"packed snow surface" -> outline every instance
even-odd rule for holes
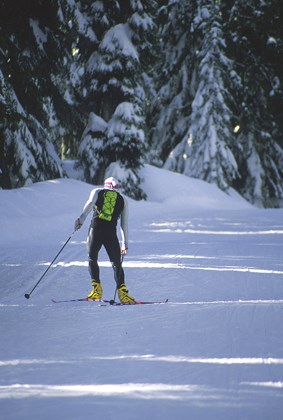
[[[74,220],[79,216],[93,186],[74,179],[58,179],[11,191],[0,190],[0,277],[1,281],[0,402],[0,418],[4,420],[97,419],[132,420],[136,419],[249,420],[281,420],[283,411],[283,336],[282,331],[283,309],[283,210],[268,210],[256,209],[234,193],[228,196],[210,184],[146,165],[143,170],[144,188],[149,201],[136,202],[129,199],[130,218],[129,223],[130,236],[129,251],[123,262],[129,292],[138,300],[170,300],[165,305],[103,306],[93,302],[52,303],[51,298],[60,300],[84,297],[91,289],[87,263],[86,240],[90,217],[80,231],[73,233]],[[101,274],[105,298],[112,299],[115,291],[112,269],[104,249],[100,255]],[[71,236],[68,243],[27,301],[23,295],[31,291],[58,252]]]

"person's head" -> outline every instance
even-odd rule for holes
[[[110,177],[106,179],[105,178],[104,185],[104,189],[108,189],[117,191],[119,188],[118,181],[114,177]]]

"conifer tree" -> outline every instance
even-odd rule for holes
[[[0,87],[1,91],[0,100],[1,124],[1,165],[2,179],[1,188],[15,188],[30,184],[32,182],[46,179],[47,173],[50,178],[62,177],[63,173],[60,161],[52,143],[46,139],[46,131],[36,118],[26,113],[19,101],[12,87],[4,77],[0,69]]]
[[[218,2],[207,0],[169,2],[164,0],[159,17],[162,28],[160,35],[164,60],[160,60],[156,79],[157,93],[148,120],[150,124],[150,144],[154,150],[158,144],[158,153],[149,156],[152,162],[161,165],[166,161],[167,168],[216,183],[221,188],[227,191],[231,185],[246,198],[257,205],[270,206],[282,205],[282,141],[283,123],[279,114],[283,104],[282,83],[283,72],[282,67],[283,58],[282,27],[279,23],[282,19],[282,8],[278,0],[268,0],[259,3],[255,0],[237,0],[233,2]]]
[[[191,109],[191,104],[195,92],[194,83],[194,76],[195,74],[193,64],[195,51],[194,42],[194,34],[190,31],[190,27],[195,7],[194,2],[188,2],[183,0],[172,2],[164,1],[157,15],[156,20],[159,29],[158,33],[159,49],[159,58],[153,69],[153,78],[154,88],[151,95],[150,100],[151,105],[148,113],[149,137],[149,152],[148,159],[154,164],[162,166],[170,153],[183,137],[187,136]]]
[[[153,143],[165,137],[163,143],[164,151],[168,150],[168,144],[172,147],[170,155],[165,164],[166,168],[184,173],[190,176],[203,179],[216,184],[226,191],[237,173],[237,165],[234,155],[233,128],[229,89],[232,83],[229,79],[236,76],[232,71],[232,64],[225,54],[225,43],[223,35],[221,17],[218,4],[211,0],[198,0],[196,7],[188,8],[186,2],[178,2],[170,12],[167,33],[171,44],[169,60],[173,69],[169,83],[159,90],[159,97],[165,93],[165,106],[156,125],[158,127],[153,137]],[[179,23],[177,27],[180,32],[172,35],[171,25],[175,26],[177,18]],[[172,47],[172,37],[179,40],[176,47],[177,53]],[[179,24],[186,21],[186,29]],[[174,95],[168,102],[168,95]],[[173,50],[175,55],[174,60],[171,55]],[[173,79],[174,85],[171,85]]]
[[[145,137],[142,133],[145,118],[143,104],[145,97],[144,90],[142,86],[142,70],[143,60],[149,50],[147,40],[147,33],[153,29],[153,21],[147,12],[154,2],[146,2],[150,5],[143,6],[142,2],[135,0],[126,1],[94,2],[92,7],[95,21],[102,16],[97,34],[100,43],[90,56],[87,65],[87,72],[90,82],[90,89],[93,102],[93,112],[107,123],[108,127],[105,133],[103,147],[100,140],[96,148],[97,137],[88,131],[88,142],[83,136],[79,154],[80,164],[84,169],[86,177],[89,166],[94,164],[92,153],[96,155],[96,166],[92,168],[93,178],[87,180],[96,183],[102,183],[104,175],[115,168],[115,172],[125,192],[126,184],[136,187],[126,192],[133,197],[138,199],[146,197],[139,187],[140,181],[139,173],[145,149]],[[82,149],[88,147],[88,152]]]
[[[183,167],[182,172],[189,176],[202,179],[217,185],[223,190],[227,190],[237,173],[237,164],[232,150],[237,151],[234,143],[232,124],[232,115],[229,102],[229,89],[231,85],[228,81],[233,73],[231,62],[224,54],[225,46],[221,24],[221,19],[218,6],[215,2],[200,1],[196,16],[193,21],[193,30],[198,32],[198,50],[196,61],[198,66],[195,84],[197,88],[193,102],[188,135],[181,141],[181,145],[177,145],[179,153],[182,146],[183,151],[177,158]],[[174,164],[174,151],[167,162],[166,166]]]
[[[238,107],[237,111],[239,124],[239,130],[237,140],[241,150],[238,156],[239,175],[233,185],[243,196],[256,205],[271,207],[282,204],[283,196],[283,160],[282,119],[278,113],[278,106],[282,108],[283,104],[282,79],[283,73],[278,64],[282,63],[283,55],[281,26],[279,22],[282,17],[282,7],[277,0],[263,2],[236,0],[229,15],[230,19],[228,25],[231,36],[230,47],[231,55],[234,60],[235,68],[241,79],[241,88],[238,94]]]
[[[79,147],[79,154],[80,158],[83,163],[84,172],[84,176],[87,181],[93,184],[99,179],[103,180],[105,173],[106,168],[105,163],[103,156],[105,149],[105,144],[107,140],[107,123],[100,117],[96,114],[91,112],[89,116],[89,120],[87,125],[84,131],[82,136],[82,140]]]
[[[52,6],[45,2],[37,1],[29,1],[25,8],[18,2],[14,3],[4,0],[1,4],[0,16],[1,22],[1,46],[0,55],[1,77],[1,98],[3,105],[1,119],[1,129],[3,137],[3,152],[5,165],[2,169],[5,188],[19,187],[28,183],[45,179],[49,177],[59,177],[64,175],[57,155],[52,144],[48,139],[48,133],[47,129],[49,116],[45,108],[44,95],[48,89],[46,74],[50,73],[49,60],[46,61],[46,45],[49,38],[49,30],[46,25],[48,21],[52,23],[53,11]]]

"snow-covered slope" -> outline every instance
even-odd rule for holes
[[[0,366],[0,418],[7,419],[137,419],[152,418],[173,419],[281,419],[283,403],[283,349],[282,326],[283,304],[283,264],[282,260],[283,210],[257,210],[233,192],[228,196],[211,185],[147,165],[143,170],[144,188],[148,196],[148,202],[130,202],[130,248],[124,262],[127,284],[131,294],[140,300],[169,299],[169,303],[155,306],[105,307],[86,302],[53,304],[50,298],[65,299],[85,296],[90,289],[85,242],[89,223],[73,235],[73,224],[93,187],[77,180],[63,179],[40,183],[18,190],[0,191],[0,271],[1,293],[0,301],[1,323]],[[99,256],[105,297],[112,298],[115,290],[112,269],[103,250]],[[64,243],[71,235],[71,240],[28,300],[24,299],[24,293],[30,291]]]
[[[173,203],[173,209],[180,209],[178,202],[183,203],[187,210],[196,209],[200,210],[223,209],[244,209],[251,208],[250,204],[238,195],[235,191],[231,190],[230,195],[226,194],[213,185],[197,179],[190,178],[174,172],[154,167],[146,164],[142,171],[142,175],[144,179],[143,187],[147,194],[149,201],[158,201],[166,204]]]

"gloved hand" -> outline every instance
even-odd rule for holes
[[[74,225],[75,231],[79,230],[82,226],[84,224],[80,221],[79,217],[75,222],[75,227]]]

